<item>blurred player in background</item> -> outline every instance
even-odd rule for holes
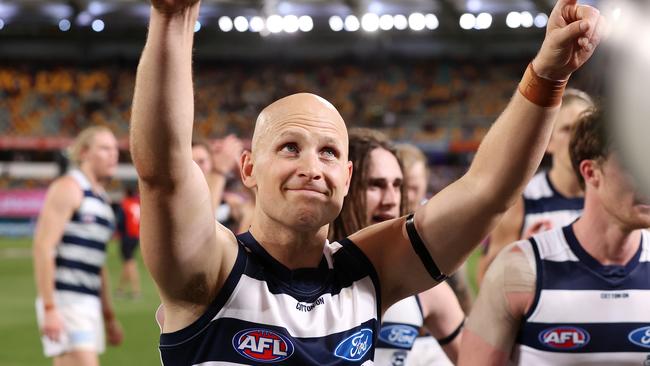
[[[120,214],[118,217],[118,231],[120,235],[122,266],[120,281],[117,288],[117,295],[129,298],[136,299],[141,296],[141,292],[138,267],[134,255],[139,244],[140,218],[140,200],[137,191],[137,187],[127,187],[126,194],[120,205]]]
[[[344,201],[342,211],[330,227],[329,239],[333,241],[344,238],[370,225],[404,216],[407,212],[407,187],[411,186],[402,171],[402,165],[397,156],[397,151],[384,134],[376,130],[364,129],[351,129],[349,133],[349,158],[353,165],[353,174],[348,195]],[[392,306],[384,313],[374,360],[376,365],[406,365],[414,354],[410,352],[421,327],[425,327],[437,339],[443,340],[443,350],[450,359],[455,362],[460,346],[460,333],[464,319],[464,314],[451,288],[444,282],[437,286],[420,294],[403,299]],[[444,357],[433,365],[450,364]]]
[[[118,160],[117,142],[112,132],[104,127],[90,127],[80,133],[71,148],[70,157],[77,168],[53,182],[49,188],[34,234],[33,257],[38,297],[36,303],[37,314],[45,355],[53,358],[53,365],[79,365],[90,366],[99,364],[98,355],[105,350],[104,331],[111,345],[119,345],[123,337],[121,326],[117,320],[111,303],[107,271],[105,266],[106,246],[115,228],[115,218],[104,189],[105,184],[114,174]]]
[[[573,221],[581,214],[584,202],[582,189],[571,164],[571,160],[569,155],[571,130],[573,126],[580,118],[583,113],[594,106],[592,99],[587,93],[574,89],[566,89],[561,107],[547,151],[552,157],[552,164],[549,171],[536,174],[524,191],[523,195],[505,215],[490,236],[487,253],[481,257],[477,273],[479,284],[489,265],[503,247],[517,240],[526,239],[539,232],[567,225]]]
[[[650,297],[650,233],[643,228],[650,227],[650,199],[640,195],[619,160],[619,150],[611,142],[605,127],[605,115],[596,111],[582,116],[575,129],[571,142],[571,161],[576,175],[585,192],[584,212],[578,220],[570,225],[534,235],[531,239],[516,242],[503,249],[487,272],[463,338],[459,365],[505,365],[509,360],[516,365],[645,365],[649,353],[648,338],[650,319],[648,304]]]

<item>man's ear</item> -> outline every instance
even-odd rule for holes
[[[351,179],[353,172],[353,165],[352,161],[348,161],[347,164],[346,168],[347,176],[345,184],[345,196],[347,196],[350,186]]]
[[[254,176],[254,164],[252,152],[249,150],[245,150],[242,154],[240,158],[240,173],[242,181],[247,188],[252,189],[256,187],[256,179]]]
[[[600,178],[601,176],[600,171],[600,167],[597,161],[592,159],[588,159],[580,162],[579,169],[582,176],[585,182],[585,186],[599,187],[600,182]]]

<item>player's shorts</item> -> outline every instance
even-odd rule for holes
[[[56,306],[62,318],[64,331],[58,341],[54,341],[42,334],[41,338],[45,357],[51,357],[74,351],[92,351],[98,354],[104,353],[105,343],[104,326],[100,300],[97,296],[81,294],[67,291],[55,291],[54,297]],[[44,318],[44,311],[42,299],[36,298],[36,310],[39,329],[42,329]]]
[[[133,259],[135,251],[139,243],[139,239],[130,237],[123,237],[121,241],[121,247],[120,245],[122,259],[125,261]]]

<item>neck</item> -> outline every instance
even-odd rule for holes
[[[98,179],[98,178],[87,165],[82,164],[79,168],[79,169],[84,175],[88,180],[94,190],[103,190],[103,182]]]
[[[586,202],[584,214],[574,225],[574,230],[576,237],[584,249],[594,258],[603,265],[624,265],[628,263],[636,253],[639,247],[641,239],[641,230],[637,229],[630,229],[614,222],[612,218],[602,213],[596,212],[588,207]]]
[[[579,197],[583,196],[583,191],[573,171],[565,169],[559,166],[559,164],[554,164],[553,168],[549,172],[549,178],[555,189],[561,194],[566,197],[570,198]]]
[[[301,231],[275,220],[264,213],[257,204],[252,224],[249,231],[271,256],[289,269],[306,268],[316,268],[322,259],[324,243],[326,242],[328,226],[326,225],[318,229]]]

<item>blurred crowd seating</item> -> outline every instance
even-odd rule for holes
[[[349,125],[371,127],[386,130],[395,140],[410,140],[422,145],[437,146],[439,150],[469,149],[482,138],[490,124],[507,103],[525,66],[523,62],[491,63],[487,64],[464,62],[406,62],[369,64],[345,62],[324,62],[292,65],[248,63],[197,64],[195,68],[196,133],[205,137],[219,137],[231,132],[243,138],[251,137],[255,119],[260,110],[274,100],[295,92],[313,92],[331,101],[339,110]],[[0,135],[25,137],[72,136],[89,124],[106,125],[122,137],[127,135],[135,76],[135,65],[118,65],[85,67],[60,65],[45,68],[28,63],[23,65],[0,66]]]

